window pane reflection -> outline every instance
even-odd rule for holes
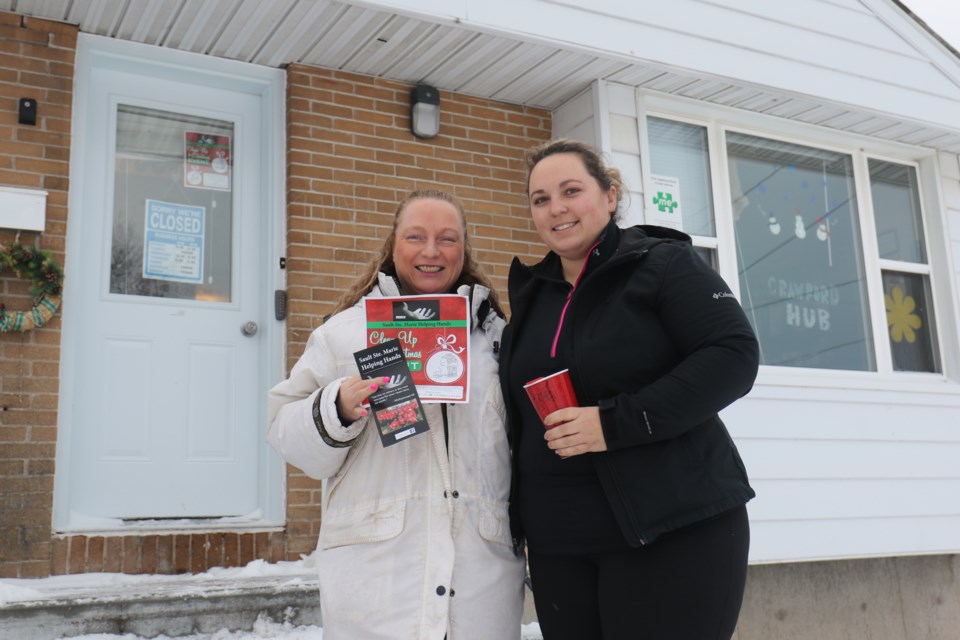
[[[920,275],[884,271],[883,276],[884,300],[894,369],[898,371],[910,371],[939,372],[939,366],[936,358],[934,317],[927,277]]]
[[[761,344],[761,363],[768,365],[857,370],[875,369],[851,159],[848,155],[730,132],[727,139],[742,304],[754,326]]]
[[[878,160],[870,159],[869,165],[871,188],[880,258],[917,263],[927,263],[923,238],[919,192],[915,168]]]
[[[719,273],[717,254],[716,250],[703,247],[693,247],[694,251],[697,256],[713,269]]]

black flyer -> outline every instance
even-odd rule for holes
[[[369,348],[355,352],[354,356],[362,378],[377,378],[380,387],[369,396],[370,410],[378,428],[383,446],[389,446],[430,429],[399,340],[393,339]]]

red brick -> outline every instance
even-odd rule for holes
[[[142,541],[140,552],[140,563],[139,572],[146,574],[151,574],[158,573],[157,568],[157,558],[158,536],[145,536]]]
[[[103,571],[114,573],[118,573],[122,571],[123,563],[123,538],[116,536],[107,536],[103,538],[104,542],[104,554]]]
[[[50,565],[50,573],[53,575],[63,575],[68,573],[68,555],[70,538],[64,537],[55,537],[52,541],[52,551]]]
[[[49,576],[49,565],[48,560],[44,559],[42,560],[26,561],[21,564],[18,578],[41,578]]]
[[[86,554],[87,538],[84,536],[72,536],[70,540],[67,563],[67,573],[71,574],[82,573],[86,572]]]
[[[224,562],[225,556],[225,548],[227,537],[232,534],[225,532],[221,532],[214,534],[209,534],[212,546],[208,553],[208,567],[221,567],[226,566]]]
[[[156,564],[156,572],[160,574],[171,574],[175,572],[174,557],[174,535],[160,535],[157,539]]]
[[[238,566],[244,566],[255,559],[254,540],[254,534],[244,533],[239,535],[239,541]]]
[[[104,538],[100,537],[96,537],[88,539],[87,546],[86,572],[104,572],[104,559],[105,549]]]
[[[224,534],[223,543],[223,558],[222,562],[224,567],[234,567],[239,566],[238,562],[239,558],[239,535],[234,532],[228,532]]]
[[[128,574],[135,574],[139,572],[140,558],[142,539],[138,536],[126,536],[122,538],[123,544],[123,559],[121,571]]]
[[[207,554],[208,546],[205,534],[195,533],[190,536],[190,549],[191,555],[190,572],[194,574],[203,573],[207,568]]]
[[[174,537],[173,564],[175,573],[180,574],[189,573],[192,567],[191,554],[191,536],[188,534],[177,534],[172,537]]]

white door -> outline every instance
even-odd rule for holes
[[[263,436],[262,409],[266,347],[262,325],[275,320],[264,300],[264,255],[268,255],[262,208],[262,96],[231,88],[229,81],[184,68],[182,72],[108,57],[91,64],[88,85],[82,88],[84,119],[79,210],[70,211],[79,228],[68,251],[73,259],[74,294],[70,317],[69,393],[70,431],[66,485],[57,488],[75,526],[89,516],[127,521],[244,516],[260,508]]]

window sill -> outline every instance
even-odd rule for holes
[[[838,391],[859,391],[893,393],[910,393],[960,397],[960,384],[939,373],[891,372],[887,373],[767,366],[761,366],[751,396],[774,397],[789,389],[812,389]]]

